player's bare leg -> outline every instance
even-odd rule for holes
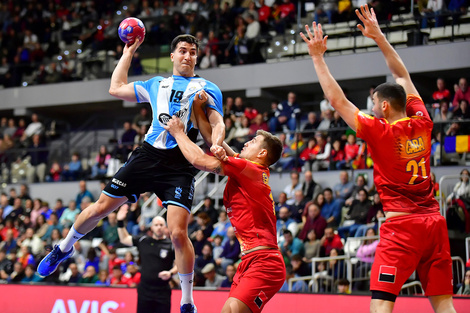
[[[93,204],[89,206],[79,214],[75,222],[64,240],[54,247],[52,251],[47,254],[41,261],[38,266],[37,272],[42,276],[47,276],[53,273],[57,269],[61,262],[72,256],[74,252],[73,245],[86,234],[95,228],[99,221],[128,200],[126,197],[120,198],[112,198],[103,193],[102,193],[97,201]]]
[[[393,310],[395,302],[390,301],[386,300],[376,299],[372,299],[370,305],[370,312],[373,313],[391,313]]]
[[[235,298],[231,297],[229,297],[225,303],[222,309],[221,313],[249,313],[253,312],[251,310],[246,304],[239,300]]]
[[[189,213],[185,208],[173,205],[168,205],[167,222],[170,235],[175,251],[175,262],[177,266],[181,282],[182,295],[181,304],[189,303],[193,303],[192,292],[192,284],[194,277],[194,263],[195,261],[194,248],[188,236],[187,229],[189,221]]]
[[[117,198],[113,198],[101,192],[99,199],[94,203],[89,206],[79,214],[73,226],[76,231],[82,234],[86,234],[95,228],[99,221],[128,201],[127,197]]]
[[[429,299],[434,310],[434,312],[439,313],[455,313],[456,311],[454,308],[453,304],[452,297],[451,295],[441,295],[437,296],[429,296]]]

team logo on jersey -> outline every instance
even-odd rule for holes
[[[412,154],[424,151],[425,150],[424,139],[423,141],[422,137],[418,137],[418,138],[407,140],[405,148],[405,150],[407,154]]]
[[[424,116],[423,112],[422,111],[418,111],[414,114],[417,116]]]
[[[397,272],[397,268],[393,266],[391,266],[381,265],[379,271],[379,276],[378,281],[381,282],[395,283],[396,276]]]
[[[263,183],[267,185],[269,181],[269,179],[268,175],[264,172],[262,174]]]
[[[161,113],[158,118],[159,122],[164,125],[167,125],[168,121],[172,118],[171,117],[169,114],[165,113]]]
[[[164,125],[167,125],[168,121],[173,117],[167,113],[160,113],[158,117],[159,122]],[[188,107],[186,107],[181,110],[180,110],[173,114],[175,116],[179,118],[182,118],[187,115],[188,111]]]
[[[175,196],[173,196],[177,199],[180,199],[181,197],[182,192],[182,188],[180,187],[176,187],[175,190]]]
[[[160,252],[160,258],[164,259],[165,258],[168,256],[169,251],[166,249],[161,249]]]

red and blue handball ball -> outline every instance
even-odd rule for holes
[[[130,17],[123,20],[120,24],[118,28],[118,34],[120,38],[123,42],[129,46],[133,44],[136,41],[137,37],[141,43],[145,37],[145,26],[141,20],[133,17]]]

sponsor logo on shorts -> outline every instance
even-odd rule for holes
[[[117,189],[119,188],[120,187],[113,184],[111,184],[111,188],[116,189]]]
[[[177,199],[180,199],[181,198],[182,188],[180,187],[176,187],[175,190],[175,196],[173,196]]]
[[[126,187],[127,185],[127,183],[121,181],[115,178],[113,178],[112,180],[112,184],[113,183],[119,186]]]
[[[378,281],[381,282],[395,283],[397,268],[393,266],[391,266],[381,265],[379,271],[379,276]]]
[[[254,301],[260,310],[263,305],[268,299],[266,295],[262,290],[255,299]]]
[[[192,200],[194,195],[194,189],[195,179],[193,179],[193,181],[191,185],[188,197],[189,200]]]

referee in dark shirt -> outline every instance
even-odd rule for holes
[[[177,273],[177,269],[174,263],[175,255],[171,240],[165,236],[166,221],[163,218],[158,216],[153,219],[151,225],[152,236],[143,236],[139,237],[131,236],[124,226],[124,222],[129,206],[125,203],[119,210],[117,215],[118,223],[118,231],[120,242],[125,245],[130,246],[135,246],[138,248],[140,257],[141,275],[141,280],[137,287],[138,296],[137,313],[170,313],[171,303],[171,290],[169,283],[171,276]]]

